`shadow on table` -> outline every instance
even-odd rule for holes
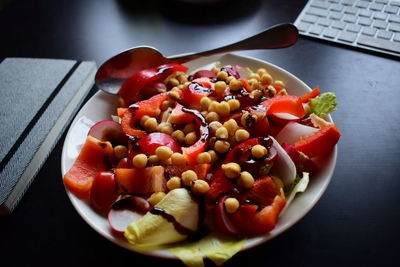
[[[170,0],[149,0],[143,1],[121,0],[117,0],[118,4],[123,8],[125,12],[129,12],[133,15],[138,14],[150,14],[155,12],[160,13],[166,17],[179,23],[202,25],[200,24],[217,24],[221,22],[239,20],[249,16],[256,12],[261,7],[261,0],[227,0],[211,1],[211,3],[206,3],[210,1],[199,1],[199,3],[192,3],[198,1]]]

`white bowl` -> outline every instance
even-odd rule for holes
[[[326,189],[331,179],[335,167],[337,154],[337,147],[330,154],[326,156],[324,168],[315,175],[310,177],[310,183],[307,189],[304,193],[298,195],[285,212],[279,219],[274,229],[266,235],[249,239],[245,243],[243,250],[251,248],[269,240],[277,236],[292,226],[310,211],[320,198]],[[75,118],[69,130],[64,143],[61,162],[63,175],[69,170],[78,154],[86,138],[89,128],[96,122],[107,119],[110,119],[112,114],[116,114],[116,110],[118,97],[99,91],[84,105]],[[227,54],[203,58],[184,64],[189,67],[191,72],[200,69],[208,68],[218,63],[222,65],[240,65],[247,66],[254,70],[263,67],[271,74],[274,79],[278,79],[284,81],[289,94],[300,96],[309,92],[312,89],[299,79],[285,70],[267,62],[253,58],[240,56],[232,54]],[[93,229],[106,238],[114,243],[130,250],[152,256],[168,258],[174,258],[176,257],[166,250],[156,250],[148,252],[138,251],[132,246],[122,237],[114,234],[109,226],[106,215],[100,214],[93,210],[87,202],[79,199],[66,189],[69,197],[73,205],[81,216]]]

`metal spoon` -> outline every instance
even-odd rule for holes
[[[153,68],[163,64],[172,63],[177,63],[181,64],[201,57],[222,53],[243,50],[266,49],[271,49],[288,47],[296,43],[298,36],[298,30],[293,24],[281,24],[269,28],[260,33],[235,43],[218,48],[196,53],[191,53],[169,57],[164,57],[159,51],[152,47],[144,46],[134,47],[124,51],[106,61],[98,70],[95,77],[95,83],[97,87],[106,92],[112,94],[116,94],[124,81],[138,71],[149,68]]]

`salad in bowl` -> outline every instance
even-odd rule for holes
[[[336,146],[341,134],[328,114],[336,109],[336,96],[329,92],[321,93],[318,87],[311,90],[294,76],[269,63],[228,54],[201,59],[184,65],[169,64],[137,72],[124,82],[117,97],[98,92],[85,106],[77,116],[67,136],[63,152],[63,180],[72,203],[85,220],[102,235],[123,247],[153,256],[177,257],[189,266],[203,265],[203,258],[207,257],[219,265],[241,250],[260,244],[284,231],[307,213],[323,193],[332,175],[336,157]]]

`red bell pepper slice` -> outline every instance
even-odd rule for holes
[[[320,93],[320,91],[318,87],[315,87],[312,91],[308,93],[303,96],[299,97],[299,102],[302,103],[306,103],[312,98],[313,98],[317,97]]]
[[[294,144],[294,148],[298,151],[305,153],[310,158],[328,153],[336,144],[340,138],[341,134],[337,127],[333,124],[332,124],[305,138],[298,141]]]
[[[159,81],[163,81],[166,77],[176,71],[187,72],[188,68],[185,66],[177,64],[166,64],[160,66],[156,68],[146,69],[138,72],[133,75],[123,83],[118,93],[118,94],[122,96],[126,104],[129,104],[135,101],[140,100],[140,92],[142,88],[149,84],[153,82]]]
[[[210,95],[211,91],[212,84],[210,80],[210,78],[204,77],[200,78],[198,78],[194,80],[186,87],[184,89],[182,93],[182,98],[181,100],[183,104],[193,106],[199,106],[200,104],[200,100],[204,97]]]
[[[291,114],[300,118],[304,117],[306,114],[305,112],[302,104],[297,96],[289,95],[285,95],[281,96],[276,96],[267,100],[264,101],[260,104],[263,105],[266,109],[267,115],[275,113],[287,113]]]
[[[127,135],[140,138],[146,135],[146,132],[135,127],[135,123],[139,121],[142,116],[147,115],[153,117],[158,116],[161,111],[161,105],[164,101],[168,99],[167,93],[163,93],[154,96],[149,99],[142,101],[136,103],[130,106],[124,113],[122,117],[121,125],[124,132]]]

